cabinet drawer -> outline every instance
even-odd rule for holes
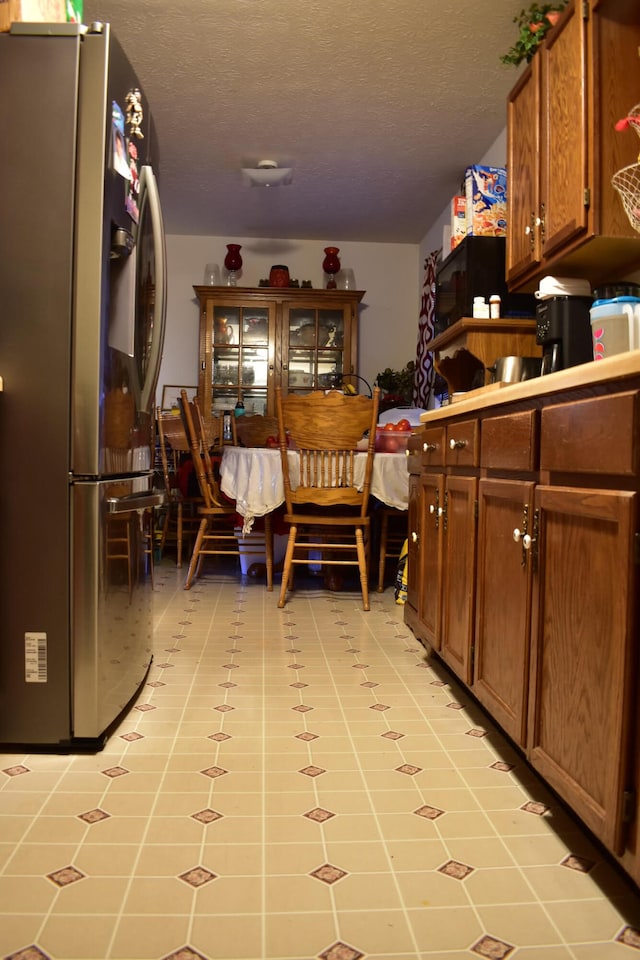
[[[444,426],[426,428],[421,435],[421,440],[422,462],[424,466],[443,466],[445,461],[445,430]]]
[[[452,466],[477,466],[479,461],[479,424],[477,420],[467,420],[447,425],[445,439],[445,464]]]
[[[626,475],[638,475],[638,445],[636,441],[638,430],[638,390],[609,396],[597,397],[550,407],[542,410],[540,468],[544,470],[605,474]]]
[[[536,466],[538,429],[538,420],[534,410],[484,419],[481,428],[481,448],[480,465],[487,468],[520,471],[533,471]]]

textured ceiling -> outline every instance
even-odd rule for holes
[[[512,67],[503,66],[498,59],[515,41],[514,17],[523,5],[517,0],[273,0],[84,0],[84,21],[109,21],[137,70],[155,117],[161,152],[160,182],[167,233],[174,234],[418,243],[458,188],[466,165],[478,162],[506,124],[506,95],[518,76]],[[243,184],[240,168],[268,158],[295,169],[291,186],[254,189]]]

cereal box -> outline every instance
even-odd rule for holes
[[[466,228],[467,235],[480,236],[505,236],[507,221],[506,196],[506,169],[502,167],[475,165],[467,168],[465,172]]]
[[[461,241],[466,235],[466,198],[463,196],[454,196],[451,201],[451,220],[450,249],[453,250]]]

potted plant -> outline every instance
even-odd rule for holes
[[[546,34],[557,22],[561,13],[567,5],[568,0],[557,0],[557,2],[541,4],[533,3],[527,8],[522,10],[512,21],[519,27],[519,34],[516,42],[505,55],[500,58],[502,63],[517,66],[524,61],[529,64],[538,46]]]
[[[387,368],[376,376],[374,383],[382,390],[379,406],[380,412],[394,407],[411,405],[413,393],[416,363],[410,360],[402,370],[395,370]]]

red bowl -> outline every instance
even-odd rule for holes
[[[382,428],[377,428],[376,435],[376,443],[375,448],[377,453],[405,453],[407,448],[408,440],[412,435],[412,431],[405,431],[385,430]]]

